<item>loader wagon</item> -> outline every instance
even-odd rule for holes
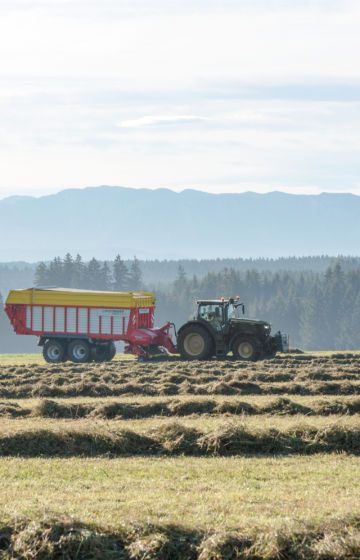
[[[113,292],[50,288],[45,289],[31,288],[10,291],[5,304],[5,310],[17,334],[38,336],[45,360],[51,363],[58,363],[69,359],[77,363],[93,361],[110,361],[116,354],[115,341],[125,341],[125,352],[140,356],[145,355],[158,348],[163,348],[172,353],[176,350],[170,336],[171,322],[160,328],[154,328],[155,295],[149,292]]]

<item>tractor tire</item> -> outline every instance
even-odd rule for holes
[[[94,358],[95,362],[106,362],[111,361],[114,357],[116,353],[116,349],[115,345],[113,341],[109,341],[111,342],[105,344],[97,345],[94,350]]]
[[[70,342],[68,349],[68,356],[71,361],[75,363],[85,363],[91,361],[91,348],[89,343],[86,340],[76,339]]]
[[[234,342],[232,346],[233,355],[236,359],[248,361],[256,361],[260,356],[260,350],[258,342],[254,338],[248,337],[238,337]]]
[[[66,357],[66,353],[65,348],[62,342],[58,340],[54,339],[50,339],[46,341],[43,347],[43,356],[46,362],[51,363],[60,363],[65,361]]]
[[[190,325],[184,328],[179,334],[177,341],[177,347],[182,358],[189,360],[205,360],[211,357],[213,353],[213,341],[210,334],[202,326],[196,325]]]

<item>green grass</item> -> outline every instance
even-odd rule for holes
[[[360,502],[360,478],[354,475],[360,465],[358,459],[339,455],[310,457],[272,458],[131,458],[111,460],[105,459],[2,459],[0,463],[0,476],[2,483],[0,506],[3,515],[12,518],[20,516],[35,518],[66,513],[87,522],[92,522],[113,528],[132,523],[178,524],[189,527],[215,529],[275,526],[297,522],[321,522],[350,515]]]
[[[29,353],[27,354],[0,354],[0,365],[19,365],[40,364],[44,362],[42,354]]]
[[[17,354],[16,353],[12,354],[3,353],[2,355],[0,352],[0,365],[9,366],[14,365],[26,365],[37,364],[46,365],[46,363],[41,352],[37,353]],[[113,361],[131,361],[136,360],[134,356],[129,355],[118,352]]]

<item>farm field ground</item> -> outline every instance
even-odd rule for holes
[[[110,364],[46,365],[38,355],[0,356],[0,451],[1,506],[0,558],[179,559],[221,560],[234,558],[269,559],[360,559],[360,354],[342,352],[286,355],[254,363],[232,361],[186,362],[173,360],[143,364],[119,358]]]

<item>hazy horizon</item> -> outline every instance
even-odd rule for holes
[[[21,194],[10,194],[3,196],[0,195],[0,200],[4,200],[10,198],[34,198],[36,199],[60,194],[66,191],[82,191],[90,189],[97,189],[101,188],[108,189],[129,189],[149,191],[169,191],[176,194],[181,194],[190,191],[217,196],[218,195],[254,194],[259,195],[280,194],[296,196],[315,196],[317,197],[323,195],[349,195],[358,197],[360,196],[360,192],[355,192],[327,191],[323,191],[312,193],[290,192],[275,189],[264,192],[260,192],[253,190],[246,190],[234,192],[230,191],[218,192],[213,192],[205,189],[191,188],[176,189],[169,187],[145,187],[141,186],[135,187],[130,187],[123,185],[90,185],[87,186],[52,189],[47,192],[38,192],[36,191],[32,194],[27,193]]]
[[[188,190],[178,193],[165,189],[139,191],[130,188],[99,187],[84,189],[66,189],[55,195],[49,195],[38,198],[18,197],[0,200],[0,237],[7,241],[0,246],[0,261],[22,260],[29,261],[45,260],[67,252],[80,253],[86,259],[99,254],[106,260],[119,253],[125,258],[164,259],[235,257],[271,257],[334,254],[354,255],[360,246],[360,227],[358,219],[360,208],[360,198],[356,195],[340,193],[326,193],[314,196],[300,196],[277,192],[262,194],[255,193],[217,194]]]

